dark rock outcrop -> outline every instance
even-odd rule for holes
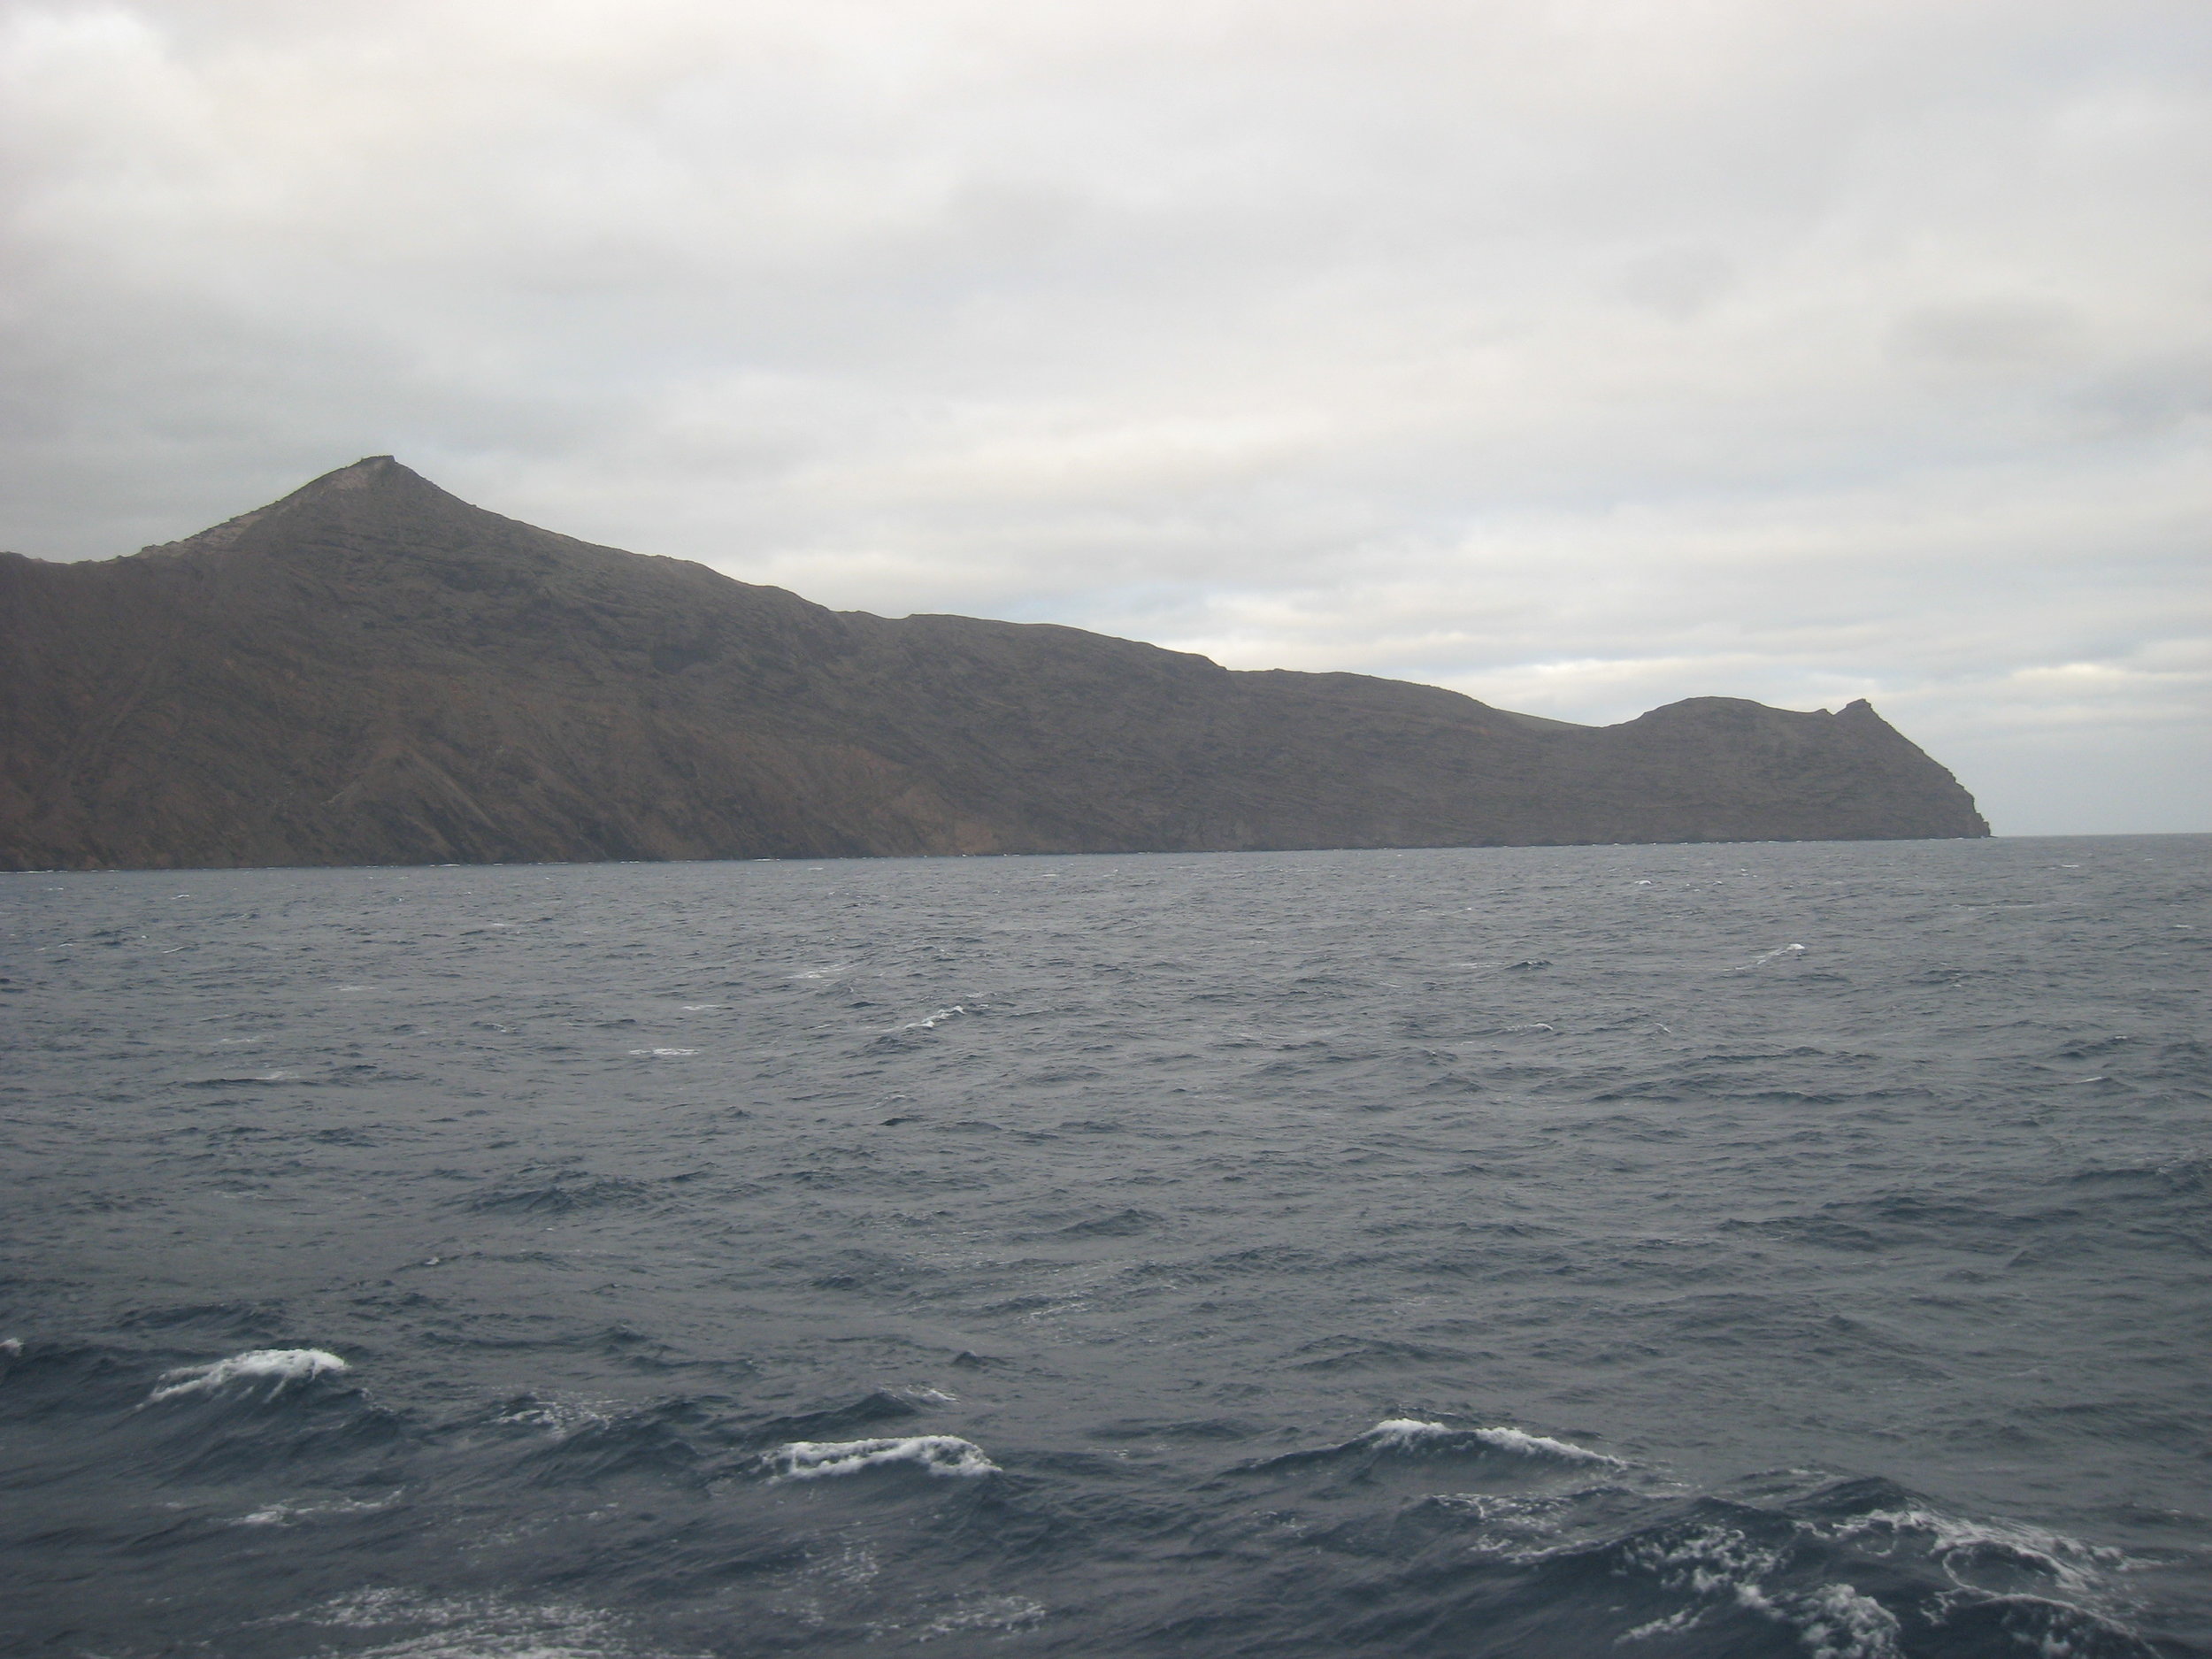
[[[738,583],[697,565],[595,547],[469,507],[388,457],[370,458],[191,539],[101,564],[53,564],[0,554],[0,868],[150,867],[1978,836],[1988,829],[1953,777],[1860,702],[1837,713],[1791,713],[1735,699],[1694,698],[1603,729],[1517,716],[1439,688],[1343,673],[1231,672],[1202,657],[1057,626],[831,612],[780,589]]]

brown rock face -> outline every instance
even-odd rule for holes
[[[56,565],[0,554],[0,868],[159,867],[1982,836],[1988,828],[1954,779],[1861,701],[1836,714],[1786,712],[1736,699],[1692,698],[1609,728],[1583,728],[1506,712],[1446,690],[1355,675],[1228,672],[1204,658],[1058,626],[836,612],[688,564],[586,544],[469,507],[388,457],[372,457],[192,539],[102,564]]]

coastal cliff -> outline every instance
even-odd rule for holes
[[[737,582],[698,565],[596,547],[470,507],[388,457],[371,457],[192,538],[104,563],[55,564],[0,554],[0,869],[170,867],[1985,836],[1988,828],[1953,776],[1859,701],[1837,712],[1793,713],[1737,699],[1690,698],[1611,727],[1586,727],[1511,713],[1443,689],[1352,674],[1230,672],[1202,657],[1055,626],[831,611],[780,589]]]

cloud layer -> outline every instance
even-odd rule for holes
[[[391,451],[470,500],[575,534],[703,561],[842,607],[1048,618],[1204,651],[1233,665],[1352,669],[1445,683],[1511,708],[1597,722],[1701,693],[1817,707],[1863,695],[1960,773],[2002,833],[2212,828],[2212,16],[2198,0],[1927,0],[1778,8],[1762,0],[1087,4],[495,0],[143,0],[133,5],[0,4],[0,134],[7,184],[0,315],[0,544],[48,557],[104,557],[200,527],[365,453]]]

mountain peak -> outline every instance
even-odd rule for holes
[[[280,525],[296,527],[305,518],[357,520],[365,513],[373,518],[388,517],[396,511],[419,516],[426,511],[439,518],[479,511],[387,454],[366,457],[316,478],[279,499],[180,541],[146,548],[142,553],[158,556],[219,551],[239,546],[250,531],[265,536]]]
[[[364,457],[349,465],[323,475],[303,487],[303,490],[363,488],[401,473],[416,479],[419,476],[400,464],[391,455],[377,455]]]
[[[317,499],[341,493],[365,491],[402,489],[444,494],[434,484],[389,455],[369,456],[316,478],[275,504]]]

